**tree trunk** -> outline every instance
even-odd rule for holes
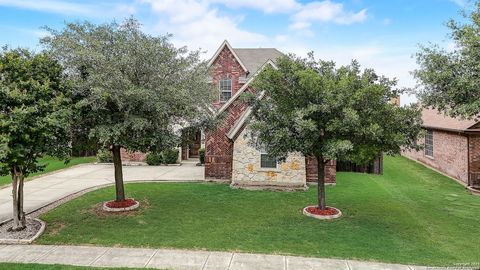
[[[24,201],[23,191],[24,181],[24,176],[22,171],[16,166],[14,166],[11,171],[12,177],[12,188],[13,210],[13,225],[9,230],[16,231],[20,231],[26,228],[26,224],[25,215],[23,207]]]
[[[120,152],[121,146],[115,144],[112,148],[113,159],[114,165],[115,187],[116,187],[116,200],[117,202],[126,200],[125,199],[124,186],[123,180],[122,163],[121,156]]]
[[[317,184],[318,194],[318,205],[319,209],[324,210],[326,209],[325,188],[325,166],[326,162],[324,161],[323,157],[319,156],[316,157],[317,161],[317,180],[318,186]]]

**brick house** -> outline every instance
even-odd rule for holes
[[[284,54],[273,48],[232,48],[228,41],[224,41],[208,63],[210,70],[211,82],[218,90],[218,99],[211,104],[218,115],[223,114],[222,123],[213,131],[206,132],[200,131],[194,132],[193,139],[187,144],[180,146],[179,162],[193,159],[198,160],[199,148],[205,148],[205,178],[211,180],[223,180],[230,181],[233,186],[255,186],[294,189],[302,189],[306,187],[306,182],[317,182],[317,166],[315,158],[303,156],[299,153],[290,153],[285,162],[279,163],[265,152],[250,146],[249,139],[246,135],[251,112],[246,103],[239,98],[244,92],[255,92],[255,89],[251,86],[257,75],[263,68],[269,65],[275,67],[276,59]],[[358,166],[354,163],[333,161],[325,166],[326,184],[332,184],[336,183],[337,166],[339,171],[351,171],[381,174],[383,170],[383,159],[381,155],[367,166]],[[122,159],[129,161],[142,161],[146,158],[144,153],[130,153],[122,150]]]
[[[218,113],[224,113],[225,117],[222,124],[214,131],[205,134],[205,178],[210,179],[220,179],[231,180],[233,186],[272,186],[294,188],[304,188],[309,180],[316,181],[317,171],[315,159],[305,157],[298,153],[290,153],[284,163],[279,163],[265,152],[254,148],[249,144],[249,139],[245,134],[248,130],[248,122],[251,112],[248,106],[238,97],[245,92],[255,92],[251,85],[258,73],[267,65],[275,66],[275,60],[283,54],[274,48],[232,48],[228,42],[224,41],[209,62],[212,83],[219,89],[219,99],[213,104]],[[336,166],[334,161],[326,166],[327,183],[335,183]]]
[[[455,179],[459,182],[466,186],[476,186],[480,185],[480,123],[473,120],[466,120],[458,119],[446,116],[432,109],[424,109],[422,112],[423,128],[425,129],[425,136],[418,141],[419,144],[425,145],[424,149],[420,151],[406,151],[402,154],[411,159],[418,161],[436,169],[441,172]]]

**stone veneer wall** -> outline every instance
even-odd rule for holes
[[[416,151],[404,151],[402,155],[418,161],[436,169],[468,185],[468,164],[469,160],[468,155],[468,139],[467,135],[458,133],[449,132],[438,130],[433,130],[433,157],[429,157],[424,154],[424,150]],[[424,144],[424,138],[420,138],[417,142],[422,145]]]
[[[246,127],[235,140],[233,148],[233,160],[232,181],[232,185],[245,186],[274,186],[298,188],[299,187],[304,188],[306,185],[306,173],[305,160],[304,156],[298,153],[293,153],[288,156],[285,162],[278,164],[277,168],[260,168],[260,151],[249,145],[249,138],[245,136],[247,131]]]

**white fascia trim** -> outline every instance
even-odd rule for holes
[[[241,117],[237,122],[227,134],[227,137],[232,140],[234,140],[233,139],[239,131],[243,125],[250,116],[252,112],[252,109],[249,107],[244,113]]]
[[[278,69],[277,67],[272,60],[267,60],[262,66],[246,83],[236,92],[234,96],[232,96],[219,110],[218,108],[217,114],[219,114],[226,110],[247,88],[250,84],[261,71],[269,64],[273,67],[273,68]]]
[[[236,137],[238,133],[249,118],[252,113],[252,111],[251,107],[248,107],[246,111],[244,112],[240,118],[236,123],[230,130],[227,134],[227,137],[232,140]],[[258,99],[262,99],[264,96],[265,93],[266,92],[262,91],[259,96]]]
[[[245,65],[244,65],[231,46],[227,40],[224,40],[224,41],[220,47],[219,47],[214,55],[208,63],[208,67],[210,67],[218,57],[221,52],[226,45],[228,49],[229,49],[234,56],[237,61],[241,66],[246,73],[248,73],[249,72]]]

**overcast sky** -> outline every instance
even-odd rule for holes
[[[89,0],[85,1],[61,0],[0,0],[0,45],[19,46],[39,50],[38,39],[46,34],[41,28],[45,25],[59,29],[67,22],[85,20],[100,23],[123,19],[133,15],[143,24],[144,31],[154,35],[169,33],[173,35],[172,41],[179,46],[187,45],[191,50],[200,48],[206,51],[204,58],[209,58],[225,38],[234,47],[275,47],[284,52],[291,52],[301,55],[313,50],[316,56],[326,60],[333,60],[340,64],[348,64],[354,57],[365,67],[374,68],[379,74],[399,78],[399,85],[405,87],[413,87],[415,82],[410,73],[416,66],[413,56],[418,49],[418,45],[433,42],[448,48],[452,46],[447,37],[448,30],[443,24],[450,18],[460,19],[459,11],[467,6],[468,0],[341,0],[311,1],[287,0],[153,0],[111,1]],[[414,101],[414,97],[402,96],[402,104]]]

